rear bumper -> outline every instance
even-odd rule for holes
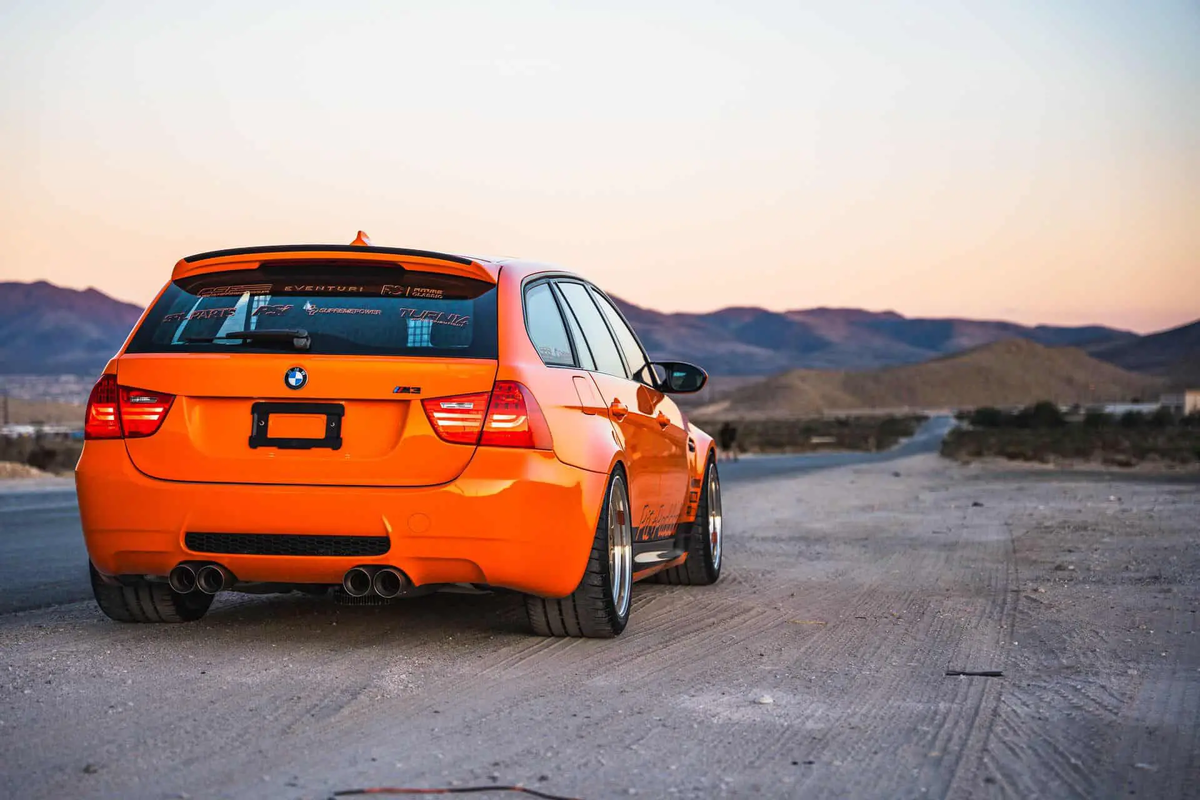
[[[425,488],[330,487],[171,482],[150,478],[133,467],[122,441],[88,441],[75,472],[84,537],[91,560],[102,574],[164,576],[182,560],[219,562],[242,581],[337,584],[349,567],[362,564],[391,565],[403,570],[416,585],[456,582],[484,583],[545,596],[562,597],[576,589],[587,562],[608,476],[565,465],[549,452],[480,447],[466,470],[453,483]],[[391,549],[379,556],[217,555],[190,551],[184,542],[187,532],[216,533],[303,534],[388,536]]]

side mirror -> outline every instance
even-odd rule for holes
[[[704,387],[708,379],[708,374],[702,369],[694,365],[684,362],[655,362],[650,365],[656,380],[657,388],[664,393],[679,394],[696,392]]]

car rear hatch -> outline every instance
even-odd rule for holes
[[[139,470],[155,478],[193,482],[381,486],[429,486],[454,480],[470,461],[476,445],[446,442],[436,435],[421,405],[422,399],[491,391],[497,367],[496,277],[489,269],[469,260],[431,254],[410,257],[363,247],[361,255],[327,251],[307,252],[229,251],[179,263],[171,282],[146,315],[116,366],[119,385],[175,397],[154,435],[125,438],[130,457]]]

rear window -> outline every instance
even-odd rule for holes
[[[291,264],[271,264],[252,270],[212,273],[173,282],[149,311],[126,351],[132,353],[216,352],[275,353],[299,350],[314,354],[497,358],[496,286],[485,281],[398,268],[365,267],[358,263]]]

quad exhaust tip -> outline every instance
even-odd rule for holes
[[[377,595],[383,598],[388,599],[396,597],[402,593],[409,587],[410,583],[407,577],[397,569],[392,567],[384,567],[375,574],[372,583],[372,587]]]
[[[196,588],[207,594],[215,594],[223,589],[229,584],[227,571],[221,566],[214,564],[207,564],[200,568],[196,574],[195,581]]]
[[[403,594],[412,588],[412,582],[405,573],[394,567],[356,566],[347,571],[342,579],[342,587],[347,596],[360,598],[372,595],[385,599],[391,599]]]
[[[345,573],[342,583],[344,591],[352,597],[363,597],[370,593],[373,583],[371,573],[362,567],[353,567]]]
[[[192,565],[182,563],[173,568],[168,576],[168,582],[172,590],[181,594],[186,594],[197,588],[197,575],[195,570]]]

